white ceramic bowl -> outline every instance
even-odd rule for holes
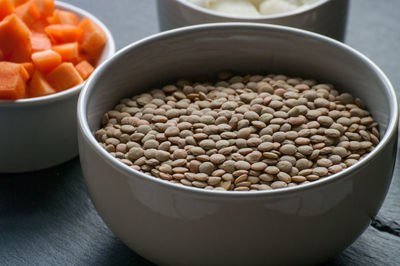
[[[76,131],[76,107],[79,94],[83,84],[82,84],[66,90],[52,95],[40,97],[24,99],[13,101],[0,101],[0,120],[3,126],[0,132],[0,172],[5,173],[34,171],[57,165],[74,157],[78,154]],[[115,50],[115,45],[114,40],[110,32],[107,28],[101,21],[91,14],[79,8],[66,3],[56,1],[56,8],[72,11],[80,17],[87,17],[96,23],[101,26],[107,36],[107,42],[105,47],[99,60],[99,64],[114,54]]]
[[[158,34],[132,44],[120,51],[96,70],[83,89],[78,104],[78,136],[81,164],[91,197],[99,213],[105,222],[118,237],[139,254],[157,264],[164,265],[243,265],[266,264],[274,265],[315,264],[330,258],[351,244],[367,227],[378,211],[386,195],[392,176],[396,152],[398,117],[398,107],[394,91],[389,81],[379,68],[363,55],[348,46],[321,35],[287,27],[259,24],[226,23],[192,26]],[[241,73],[284,73],[297,76],[315,78],[323,82],[333,83],[339,88],[361,98],[380,126],[381,142],[365,159],[339,173],[309,184],[280,190],[249,192],[228,192],[210,191],[178,185],[146,175],[120,163],[102,148],[92,134],[100,128],[103,114],[117,104],[122,97],[128,97],[177,79],[202,76],[227,69]]]
[[[321,0],[313,4],[302,7],[293,11],[275,15],[261,16],[256,18],[232,16],[219,13],[200,7],[185,0],[157,0],[157,5],[159,24],[161,30],[166,30],[186,26],[198,24],[218,22],[249,22],[275,24],[300,28],[318,33],[340,40],[344,40],[349,2],[348,0]]]

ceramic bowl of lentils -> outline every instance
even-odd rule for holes
[[[192,265],[315,264],[323,262],[346,248],[364,231],[381,206],[391,181],[395,160],[398,122],[398,107],[392,86],[382,71],[364,55],[341,43],[320,35],[288,27],[246,23],[225,23],[192,26],[158,34],[129,45],[97,69],[82,91],[78,105],[80,159],[90,195],[99,213],[115,235],[141,256],[159,265]]]

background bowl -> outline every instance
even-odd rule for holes
[[[81,84],[67,90],[47,96],[10,101],[0,101],[0,117],[3,127],[0,131],[0,172],[5,173],[34,171],[57,165],[74,157],[78,154],[76,118],[76,107],[79,93],[84,84]],[[79,8],[69,4],[56,1],[56,7],[65,10],[73,12],[80,17],[87,17],[96,23],[101,26],[107,36],[107,42],[98,63],[98,65],[115,53],[115,45],[113,37],[105,25],[93,15]]]
[[[396,151],[398,110],[395,93],[389,81],[379,68],[368,59],[353,49],[341,43],[320,35],[287,27],[258,24],[227,23],[194,26],[161,33],[130,45],[123,49],[96,70],[83,89],[78,104],[78,136],[81,164],[90,195],[100,215],[113,232],[124,242],[139,254],[157,264],[168,265],[196,265],[311,264],[319,263],[333,256],[351,244],[366,228],[379,209],[384,199],[392,177]],[[114,106],[120,98],[135,95],[147,88],[154,88],[178,78],[202,76],[227,69],[242,73],[283,73],[289,75],[315,78],[322,82],[334,83],[340,91],[347,91],[361,98],[380,126],[381,142],[365,159],[339,173],[303,186],[263,192],[218,192],[180,186],[138,172],[119,162],[104,150],[95,140],[93,132],[100,127],[103,114]]]
[[[185,0],[158,0],[157,5],[159,24],[161,30],[165,30],[197,24],[217,22],[252,22],[274,24],[295,27],[315,32],[340,40],[344,40],[347,19],[349,0],[321,0],[311,5],[300,8],[291,12],[273,15],[263,16],[256,18],[243,18],[222,14],[200,7]]]

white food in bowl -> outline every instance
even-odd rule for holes
[[[278,0],[266,0],[261,3],[259,7],[260,13],[264,15],[276,14],[281,13],[288,12],[296,9],[300,6],[298,1]]]
[[[210,6],[210,1],[212,0],[187,0],[187,1],[197,5],[205,8],[209,8]]]
[[[263,15],[270,15],[283,13],[290,12],[297,9],[307,5],[312,4],[320,0],[185,0],[198,6],[212,10],[222,14],[232,15],[242,17],[257,17]]]
[[[217,12],[239,16],[256,17],[260,15],[256,7],[250,1],[244,0],[220,0],[213,2],[211,6],[210,4],[210,9],[215,11]]]

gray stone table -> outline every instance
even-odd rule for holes
[[[76,158],[57,167],[28,174],[0,175],[0,265],[151,265],[151,263],[137,255],[116,238],[101,220],[88,196],[87,190],[83,180],[79,160]],[[400,85],[400,0],[352,0],[346,42],[366,55],[378,64],[389,77],[398,92]],[[325,265],[400,265],[400,168],[397,164],[389,193],[380,212],[370,226],[357,241]],[[81,7],[93,13],[109,27],[114,36],[118,49],[132,42],[157,32],[158,26],[154,0],[68,0],[68,2]]]

